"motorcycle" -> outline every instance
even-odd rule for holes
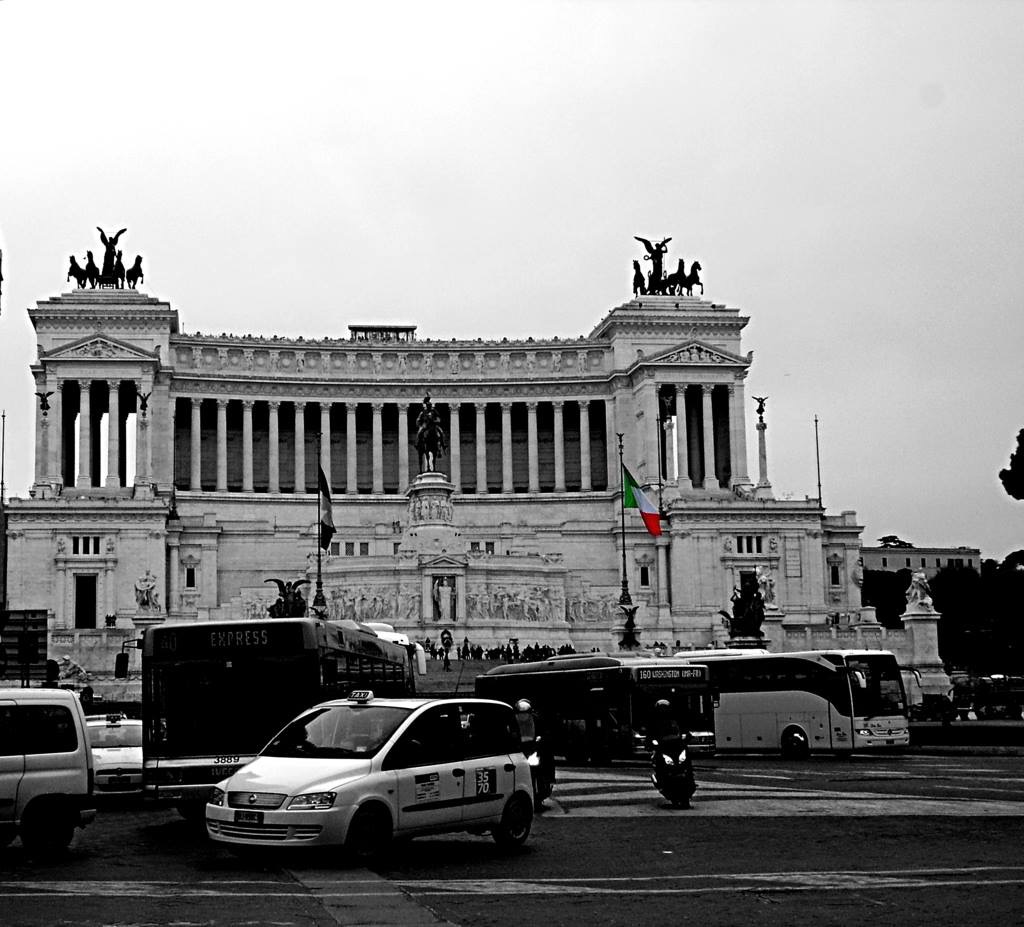
[[[654,739],[651,743],[652,752],[651,756],[652,764],[651,780],[656,789],[675,807],[690,808],[690,800],[697,788],[693,771],[692,763],[688,755],[686,738],[672,737],[661,741]]]
[[[555,779],[555,769],[554,758],[545,750],[541,747],[542,737],[538,735],[536,738],[523,744],[523,751],[526,756],[530,769],[534,793],[534,804],[536,810],[540,810],[544,800],[551,796]]]

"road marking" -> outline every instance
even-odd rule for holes
[[[979,886],[1024,885],[1024,867],[977,867],[961,869],[928,869],[861,871],[780,872],[632,877],[448,880],[397,880],[394,884],[417,896],[514,895],[592,895],[627,894],[650,895],[723,893],[736,891],[761,894],[806,891],[888,890],[945,887],[975,888]]]

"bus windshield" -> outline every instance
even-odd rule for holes
[[[311,653],[287,657],[279,656],[233,655],[231,659],[164,661],[152,666],[152,701],[147,719],[146,743],[148,754],[155,756],[193,756],[255,753],[271,735],[295,716],[297,704],[307,706],[318,701],[318,691],[309,681],[317,678],[316,656]]]
[[[905,697],[899,667],[892,654],[864,655],[847,657],[847,667],[850,678],[854,716],[867,718],[884,715],[901,715],[906,713]]]
[[[411,709],[385,706],[338,706],[330,708],[319,708],[298,718],[284,728],[266,747],[260,754],[264,756],[299,758],[368,758],[375,755],[410,714]]]

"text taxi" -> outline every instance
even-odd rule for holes
[[[522,752],[518,729],[511,707],[501,702],[479,699],[384,699],[362,690],[348,699],[323,702],[300,715],[277,735],[254,761],[217,785],[206,807],[207,831],[214,840],[234,846],[276,846],[342,845],[355,857],[378,855],[395,835],[409,836],[450,831],[490,832],[497,844],[513,848],[526,842],[532,825],[533,797],[529,765]]]

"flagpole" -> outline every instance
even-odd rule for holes
[[[317,503],[317,517],[315,539],[317,562],[316,590],[313,600],[313,608],[317,610],[325,610],[327,605],[323,590],[322,578],[321,517],[321,501],[320,474],[322,467],[322,454],[321,450],[322,432],[318,431],[316,435],[317,457],[317,489],[316,493]]]
[[[623,433],[617,433],[620,464],[620,487],[621,491],[620,504],[622,559],[622,590],[619,600],[619,605],[630,606],[632,602],[628,586],[626,547],[625,520],[625,494],[623,448]]]

